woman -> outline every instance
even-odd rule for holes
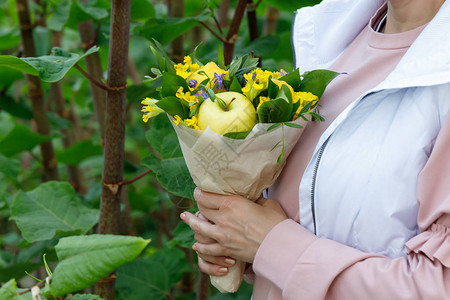
[[[296,65],[302,72],[320,68],[328,68],[349,74],[341,76],[329,86],[321,101],[325,122],[308,124],[276,184],[269,189],[269,198],[253,203],[238,196],[221,196],[196,190],[195,195],[201,213],[198,217],[185,212],[180,216],[196,233],[197,242],[194,247],[198,254],[200,270],[212,275],[223,275],[236,258],[253,264],[254,282],[253,299],[450,299],[450,116],[450,4],[442,0],[372,0],[324,0],[320,5],[299,10],[294,20],[293,37]]]

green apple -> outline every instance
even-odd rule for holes
[[[257,122],[257,116],[256,111],[251,101],[250,101],[242,94],[235,92],[222,92],[215,95],[223,101],[226,107],[220,105],[218,98],[214,102],[209,98],[204,101],[200,107],[198,115],[198,124],[201,130],[205,130],[209,126],[211,130],[222,135],[229,132],[238,132],[251,130]]]

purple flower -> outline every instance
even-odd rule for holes
[[[225,74],[225,73],[218,75],[220,74],[214,73],[214,83],[217,83],[217,87],[220,91],[223,87],[223,82]]]
[[[202,94],[200,96],[205,100],[209,98],[209,96],[206,92],[204,88],[201,88],[201,90]]]
[[[197,84],[197,80],[193,79],[189,80],[189,87],[194,88],[195,88]]]

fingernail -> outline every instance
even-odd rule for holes
[[[195,243],[192,247],[193,250],[196,251],[197,251],[197,247]]]
[[[226,263],[230,265],[234,265],[236,261],[235,260],[230,258],[226,258],[225,261]]]
[[[180,218],[184,221],[186,217],[186,214],[185,213],[181,213],[180,216]]]
[[[219,269],[219,272],[222,273],[227,273],[228,272],[228,268],[223,267]]]
[[[198,199],[198,198],[201,194],[202,192],[199,188],[195,188],[194,193],[194,198],[197,199]]]

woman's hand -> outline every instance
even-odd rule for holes
[[[274,200],[261,198],[257,201],[253,202],[240,196],[227,196],[204,192],[196,188],[194,195],[201,213],[206,218],[212,222],[199,218],[187,212],[181,214],[181,218],[196,232],[196,237],[201,237],[193,247],[200,256],[217,265],[219,256],[224,262],[224,257],[232,257],[245,262],[252,262],[261,243],[271,229],[276,225],[287,218],[284,212],[278,203]]]
[[[229,257],[221,256],[215,256],[207,255],[197,252],[198,258],[198,264],[201,271],[209,275],[218,276],[223,276],[228,272],[228,268],[234,265],[236,262],[233,258]],[[208,237],[203,236],[197,232],[196,232],[194,236],[195,240],[199,243],[204,244],[211,244],[218,242]],[[200,220],[208,222],[208,220],[198,211],[194,216],[200,219]],[[193,250],[197,251],[196,246],[193,246]]]

